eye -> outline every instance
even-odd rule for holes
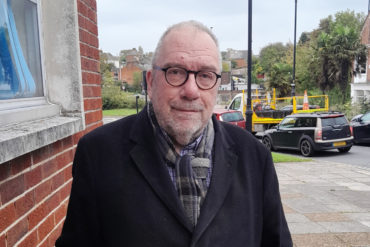
[[[214,80],[212,79],[216,76],[211,72],[201,72],[203,71],[199,72],[197,76],[200,78],[198,79],[212,80]]]

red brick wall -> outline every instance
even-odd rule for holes
[[[133,85],[134,81],[134,73],[136,72],[140,72],[141,74],[142,70],[138,67],[134,66],[126,66],[128,67],[123,67],[120,72],[121,74],[121,79],[123,82],[127,82],[128,84]]]
[[[96,7],[96,0],[77,0],[78,14],[83,91],[86,129],[81,132],[0,165],[0,247],[10,247],[15,245],[21,247],[26,246],[30,247],[35,246],[49,247],[54,246],[55,241],[60,234],[63,224],[67,208],[72,179],[71,175],[73,158],[78,140],[85,133],[97,127],[102,125],[102,107],[99,66],[98,37]]]
[[[99,60],[99,50],[97,21],[96,0],[77,0],[79,16],[78,17],[79,26],[80,44],[81,59],[82,79],[84,101],[85,119],[86,126],[88,131],[102,125],[102,109],[101,86],[101,82]]]

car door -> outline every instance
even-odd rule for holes
[[[370,113],[367,113],[361,117],[359,122],[356,123],[353,127],[354,133],[354,137],[356,141],[358,139],[360,142],[362,138],[363,140],[367,138],[369,141],[370,137]]]
[[[296,117],[285,117],[281,122],[278,127],[276,132],[273,133],[274,135],[273,141],[276,146],[283,147],[292,147],[295,133],[293,132],[296,120]]]

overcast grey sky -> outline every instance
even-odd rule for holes
[[[156,0],[97,0],[99,37],[100,47],[103,51],[118,55],[119,50],[143,47],[144,52],[154,51],[158,39],[168,26],[181,21],[193,19],[199,21],[212,28],[219,40],[221,51],[229,48],[247,50],[248,44],[248,0]],[[252,52],[257,55],[260,49],[273,42],[294,43],[294,0],[253,0]],[[318,27],[320,20],[339,11],[353,10],[357,13],[362,12],[367,14],[369,0],[297,0],[297,41],[303,31],[309,32]]]

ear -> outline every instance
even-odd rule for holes
[[[149,72],[148,70],[146,74],[147,90],[148,94],[151,99],[152,93],[152,87],[153,79],[154,75],[153,70],[149,70]]]

